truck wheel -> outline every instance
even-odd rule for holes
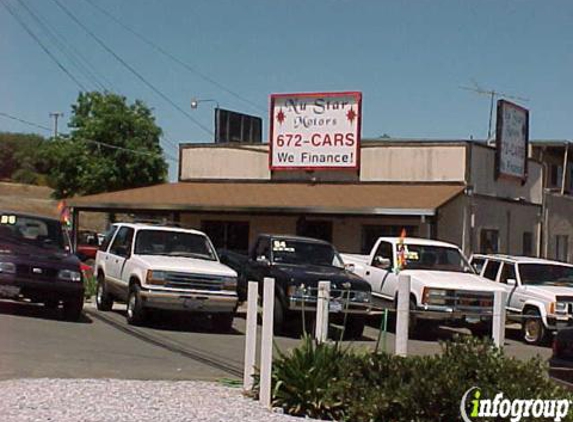
[[[146,317],[146,313],[142,301],[140,292],[140,288],[138,285],[134,285],[130,290],[128,297],[127,306],[127,310],[126,317],[128,324],[133,325],[142,325],[145,321]]]
[[[84,300],[83,296],[79,296],[75,298],[65,299],[63,302],[63,309],[64,319],[68,321],[77,321],[80,319],[82,312]]]
[[[103,311],[110,311],[113,306],[113,300],[107,291],[105,284],[105,280],[103,274],[100,273],[97,278],[96,297],[96,305],[98,310]]]
[[[234,318],[234,313],[218,313],[211,315],[211,319],[214,329],[219,332],[227,333],[231,331]]]
[[[285,322],[285,310],[281,300],[278,296],[275,296],[274,305],[273,320],[273,324],[274,334],[282,334],[284,330]]]
[[[522,329],[523,339],[526,344],[535,345],[542,345],[548,342],[549,332],[544,325],[540,313],[536,310],[532,309],[528,309],[523,316]]]
[[[361,338],[363,334],[366,322],[366,318],[362,315],[348,315],[347,318],[346,325],[344,333],[344,340],[357,340]]]

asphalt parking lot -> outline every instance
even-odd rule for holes
[[[0,379],[28,378],[109,378],[155,380],[200,380],[241,379],[244,345],[245,321],[244,315],[240,314],[235,318],[232,333],[224,334],[213,332],[208,321],[200,318],[193,320],[174,314],[156,314],[147,327],[134,327],[126,324],[123,307],[116,304],[111,312],[98,312],[91,303],[87,303],[81,321],[76,323],[62,321],[57,310],[49,311],[40,306],[0,300]],[[520,342],[518,326],[509,326],[506,333],[505,351],[508,355],[523,359],[538,355],[547,360],[551,354],[551,347],[531,347]],[[449,339],[454,333],[469,334],[463,329],[450,329],[442,327],[436,335],[426,341],[409,340],[409,354],[430,354],[440,352],[439,340]],[[379,335],[377,320],[366,327],[362,340],[352,342],[353,347],[374,349]],[[278,349],[285,350],[296,346],[299,341],[295,335],[275,338]],[[380,348],[393,352],[394,334],[390,332],[385,337],[380,335]],[[333,336],[337,335],[335,326]]]

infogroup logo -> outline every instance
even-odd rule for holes
[[[466,391],[463,396],[460,405],[460,411],[462,419],[466,422],[475,422],[482,418],[501,418],[510,420],[512,422],[519,422],[523,418],[534,418],[537,420],[545,419],[560,422],[568,413],[571,404],[569,400],[550,400],[532,399],[526,400],[518,399],[510,400],[504,397],[503,391],[498,393],[491,399],[482,398],[482,393],[479,387],[474,386]]]

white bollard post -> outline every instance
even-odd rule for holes
[[[264,277],[263,304],[263,315],[262,328],[261,351],[260,398],[260,402],[267,408],[271,409],[271,394],[273,339],[273,321],[275,290],[275,279]]]
[[[248,287],[247,310],[246,326],[245,349],[243,387],[244,391],[248,392],[252,390],[253,384],[253,377],[255,373],[256,353],[257,329],[258,297],[258,283],[253,281],[248,281]]]
[[[395,354],[403,357],[407,356],[408,335],[410,306],[410,288],[411,280],[409,275],[399,275],[398,282],[397,297],[396,321]]]
[[[492,323],[492,335],[494,343],[497,347],[503,347],[505,339],[505,320],[506,314],[505,309],[507,294],[505,291],[495,291],[494,294],[493,312]]]
[[[316,340],[320,343],[325,342],[328,334],[329,318],[330,285],[330,281],[320,281],[318,285],[317,306],[315,336]]]

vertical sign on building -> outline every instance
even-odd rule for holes
[[[519,180],[523,183],[527,180],[527,162],[529,135],[529,111],[520,106],[505,100],[499,100],[497,106],[496,139],[496,178],[507,178]]]
[[[358,92],[338,92],[334,93],[282,94],[271,95],[271,118],[269,167],[273,170],[309,170],[332,169],[357,169],[359,165],[361,118],[361,106],[362,94]]]

